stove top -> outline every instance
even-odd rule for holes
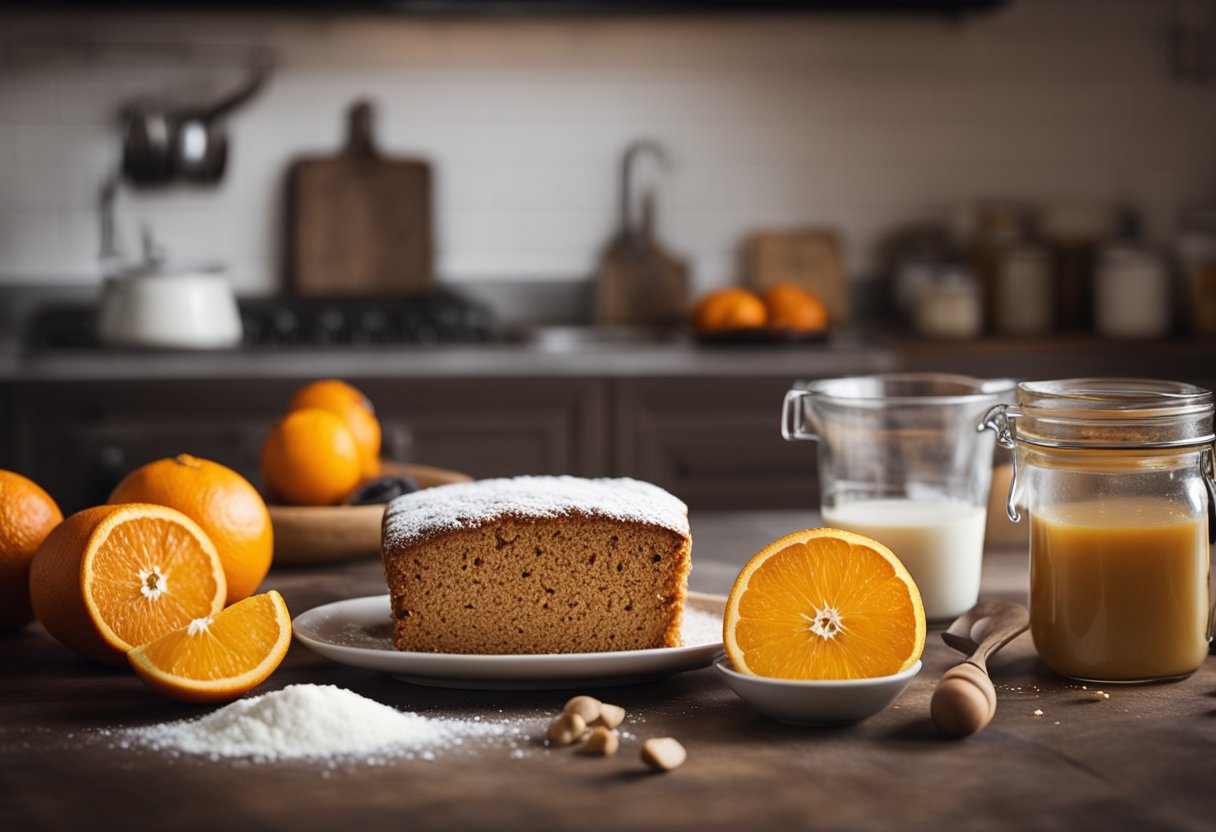
[[[424,346],[446,344],[486,343],[498,340],[497,326],[490,309],[443,289],[430,296],[406,299],[321,301],[292,299],[251,299],[238,302],[244,331],[241,348],[326,347]],[[37,349],[99,349],[96,322],[96,306],[79,304],[47,306],[34,317],[27,335],[28,345]]]

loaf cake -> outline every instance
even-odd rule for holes
[[[630,479],[587,479],[564,476],[538,476],[486,480],[441,486],[398,497],[385,510],[382,532],[382,558],[391,600],[395,645],[403,651],[487,654],[596,652],[678,646],[690,561],[691,540],[685,504],[659,487]]]

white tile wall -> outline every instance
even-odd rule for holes
[[[1216,84],[1200,86],[1171,79],[1164,34],[1176,15],[1211,26],[1213,5],[1202,0],[1015,0],[998,13],[964,21],[900,16],[461,20],[297,15],[0,17],[0,282],[92,282],[97,280],[95,190],[117,156],[114,112],[130,97],[216,92],[240,77],[230,62],[197,57],[210,48],[272,47],[281,65],[266,93],[233,118],[231,173],[219,188],[126,196],[121,204],[130,246],[137,221],[148,222],[176,257],[224,260],[245,293],[273,292],[278,280],[283,169],[294,155],[332,150],[341,142],[343,110],[358,95],[378,102],[380,142],[390,152],[426,155],[437,165],[440,272],[449,280],[507,278],[575,279],[588,275],[615,222],[615,165],[624,143],[640,135],[662,139],[676,158],[674,170],[652,176],[660,189],[660,230],[672,248],[690,258],[703,288],[732,278],[739,241],[750,229],[824,222],[844,233],[854,274],[872,269],[878,238],[899,224],[945,217],[958,202],[978,198],[1119,200],[1141,206],[1151,235],[1167,239],[1181,205],[1216,200]]]

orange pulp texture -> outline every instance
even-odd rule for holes
[[[226,584],[221,563],[213,543],[193,520],[170,507],[148,504],[122,504],[90,508],[68,517],[49,535],[32,559],[30,581],[31,598],[37,618],[56,639],[86,658],[114,664],[125,664],[125,654],[132,648],[222,609],[226,594]]]
[[[291,639],[291,620],[286,606],[279,592],[272,591],[245,599],[215,615],[201,618],[131,651],[127,658],[139,677],[151,687],[167,697],[187,702],[206,703],[231,700],[256,687],[276,669],[286,655]]]
[[[924,649],[925,619],[918,589],[905,568],[885,546],[860,535],[832,529],[812,529],[785,536],[759,551],[742,570],[730,594],[724,621],[724,642],[729,656],[738,672],[788,679],[858,679],[896,674],[913,666]]]

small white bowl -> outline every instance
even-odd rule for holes
[[[902,693],[922,668],[921,660],[906,671],[893,675],[855,680],[791,680],[743,674],[734,669],[728,656],[722,654],[713,665],[737,695],[763,714],[784,723],[807,726],[839,725],[859,722],[883,710]]]

